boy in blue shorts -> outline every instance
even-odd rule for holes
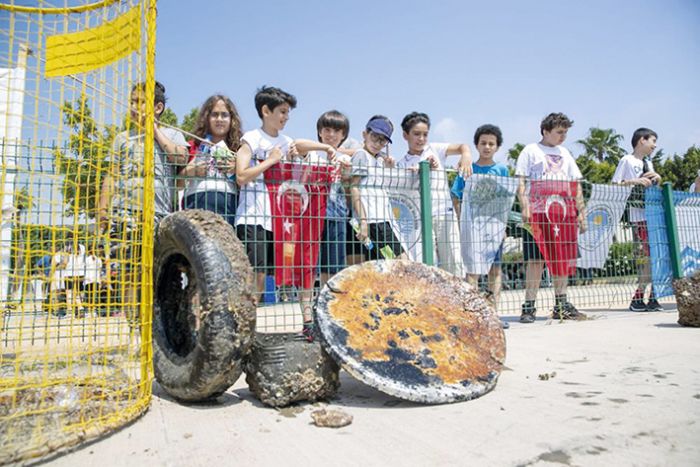
[[[506,165],[494,161],[494,156],[502,145],[503,139],[500,128],[494,125],[487,124],[479,127],[476,131],[474,137],[474,143],[479,154],[479,159],[471,165],[473,173],[503,177],[508,177],[509,173]],[[503,249],[503,242],[500,247],[490,268],[488,275],[489,292],[493,299],[494,307],[497,310],[501,288],[501,264]],[[456,213],[459,220],[465,182],[463,176],[458,176],[453,183],[451,192]],[[479,274],[470,273],[470,264],[465,264],[467,271],[466,279],[472,286],[478,287]],[[502,321],[503,328],[509,328],[508,322]]]

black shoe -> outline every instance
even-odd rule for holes
[[[519,321],[523,323],[527,324],[535,322],[536,308],[532,307],[527,307],[524,302],[521,309],[521,313]]]
[[[572,320],[582,321],[587,319],[587,316],[583,313],[579,312],[571,303],[567,301],[562,305],[555,306],[552,317],[553,319]]]
[[[633,299],[630,304],[629,306],[629,310],[635,312],[642,312],[651,311],[646,307],[648,306],[644,303],[643,299]]]
[[[650,299],[646,306],[647,311],[664,311],[664,309],[658,301],[654,298]]]

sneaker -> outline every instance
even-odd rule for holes
[[[644,303],[643,299],[633,299],[630,304],[629,306],[629,310],[635,312],[640,312],[651,311],[646,307],[648,306]]]
[[[586,320],[587,316],[583,313],[578,311],[574,306],[574,305],[567,301],[563,306],[555,306],[552,317],[553,319],[570,320]]]
[[[658,301],[654,298],[650,299],[646,306],[647,311],[664,311],[664,309]]]
[[[509,322],[502,320],[501,319],[501,323],[502,329],[509,329],[510,327]]]
[[[527,324],[535,322],[536,308],[532,307],[526,307],[526,303],[522,305],[521,315],[519,321],[523,323]]]

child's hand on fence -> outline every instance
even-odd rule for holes
[[[430,155],[427,160],[428,160],[429,164],[431,169],[436,169],[439,167],[438,162],[434,155]]]
[[[635,179],[631,180],[633,184],[640,185],[646,188],[652,185],[652,180],[645,175],[645,176]]]
[[[661,179],[660,175],[658,173],[654,172],[647,172],[642,176],[650,180],[650,183],[654,185],[658,184]]]
[[[384,161],[384,166],[387,168],[394,168],[396,165],[396,161],[393,157],[389,155],[386,155],[383,157]]]
[[[287,155],[287,159],[290,160],[300,156],[300,155],[296,146],[295,142],[291,142],[288,147]]]
[[[359,228],[359,232],[357,232],[356,236],[360,242],[364,242],[367,237],[368,239],[368,225],[366,220],[362,219],[363,220],[360,220]]]
[[[275,146],[269,151],[267,159],[268,158],[272,163],[277,163],[281,161],[282,157],[282,152],[279,146]],[[291,143],[290,145],[290,152],[291,150]]]

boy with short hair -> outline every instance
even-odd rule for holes
[[[526,266],[526,297],[522,306],[520,323],[534,323],[536,313],[535,303],[546,259],[553,277],[555,296],[554,318],[578,320],[586,320],[586,315],[580,312],[568,301],[566,293],[569,275],[575,270],[577,227],[583,232],[585,228],[583,197],[580,183],[576,183],[576,193],[571,193],[571,182],[582,179],[582,175],[571,153],[562,145],[573,122],[564,113],[551,113],[541,121],[540,129],[542,137],[540,142],[527,145],[518,156],[515,175],[520,177],[518,196],[521,207],[523,223],[537,229],[540,234],[538,244],[527,228],[523,228],[523,247]],[[526,194],[526,179],[530,180],[530,195]]]
[[[639,128],[633,133],[632,141],[633,153],[625,156],[620,160],[612,179],[612,183],[617,184],[634,186],[630,196],[633,202],[640,204],[644,196],[644,190],[650,186],[659,184],[661,177],[654,170],[652,162],[649,157],[656,147],[657,135],[654,131],[647,128]],[[640,267],[638,271],[638,286],[628,309],[635,312],[652,311],[664,310],[655,297],[653,285],[651,287],[649,300],[647,304],[644,303],[644,295],[646,288],[651,282],[650,252],[649,248],[647,224],[645,218],[644,208],[639,206],[629,208],[629,215],[633,228],[634,239],[638,247],[638,263]]]
[[[502,132],[498,126],[487,124],[479,127],[476,131],[474,137],[474,143],[479,154],[479,159],[472,164],[473,174],[481,174],[502,177],[509,177],[508,166],[494,161],[494,156],[502,145],[503,141]],[[489,292],[493,300],[495,310],[497,311],[501,287],[501,263],[503,251],[503,243],[501,243],[488,273]],[[454,181],[451,191],[457,219],[460,219],[461,206],[465,184],[463,176],[457,176]],[[469,265],[466,265],[467,272],[466,277],[468,282],[478,289],[479,274],[469,273]],[[508,321],[501,321],[504,329],[509,327]]]
[[[144,146],[146,105],[153,105],[155,115],[154,140],[154,171],[155,223],[174,211],[175,195],[175,176],[178,168],[187,162],[187,143],[180,131],[159,127],[158,120],[165,109],[166,98],[164,85],[155,81],[153,104],[145,102],[145,83],[139,83],[133,86],[130,97],[130,117],[133,124],[131,128],[116,135],[111,152],[105,159],[106,173],[102,184],[98,205],[98,222],[101,231],[110,230],[111,251],[116,252],[117,262],[123,268],[121,280],[125,283],[125,296],[122,301],[126,304],[136,304],[138,295],[139,266],[136,262],[141,257],[138,227],[141,219],[144,197]],[[138,314],[136,309],[126,309],[127,316],[133,328],[137,323]]]
[[[431,184],[433,231],[437,256],[437,266],[459,277],[464,277],[464,272],[461,251],[458,225],[450,195],[445,169],[446,156],[451,155],[461,154],[458,169],[467,176],[471,175],[472,169],[471,153],[468,144],[440,143],[428,143],[428,137],[431,123],[427,113],[413,112],[405,116],[401,124],[404,138],[408,144],[408,151],[396,164],[397,168],[417,169],[421,161],[429,161],[431,170]]]
[[[290,111],[296,107],[297,101],[294,96],[276,87],[262,86],[255,95],[255,108],[263,123],[260,128],[246,132],[241,138],[242,144],[237,154],[236,167],[236,180],[240,187],[239,203],[236,215],[236,232],[238,237],[245,245],[248,258],[256,273],[256,283],[259,294],[264,292],[266,275],[274,266],[272,215],[268,190],[264,180],[264,172],[285,158],[291,158],[316,150],[325,150],[332,160],[336,150],[329,145],[306,140],[295,140],[281,133],[289,118]],[[307,340],[312,341],[312,321],[310,301],[311,291],[303,291],[301,299],[304,324],[303,334]]]
[[[375,260],[380,259],[387,253],[401,259],[406,257],[399,237],[394,230],[393,211],[389,202],[389,198],[383,186],[383,178],[387,176],[383,168],[391,168],[392,163],[385,157],[381,157],[381,152],[391,141],[391,136],[393,132],[393,125],[389,119],[382,115],[374,115],[367,123],[363,132],[363,148],[358,150],[353,154],[352,160],[350,194],[353,214],[359,225],[359,231],[356,235],[357,239],[365,246],[361,247],[365,260]],[[367,246],[367,238],[374,244],[370,250]]]

